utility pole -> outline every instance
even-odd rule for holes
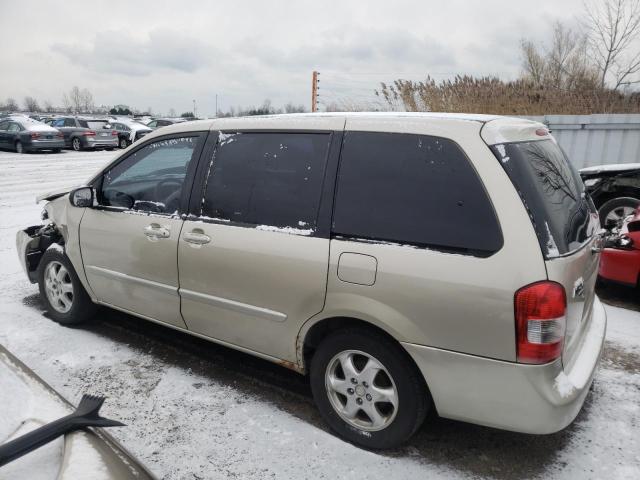
[[[215,97],[215,116],[217,119],[218,115],[218,94],[216,94]]]
[[[193,112],[192,112],[194,117],[197,117],[196,112],[196,101],[194,98],[193,103]]]
[[[314,70],[312,74],[312,91],[311,112],[317,112],[317,104],[319,85],[319,78],[320,73]]]

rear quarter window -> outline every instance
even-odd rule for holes
[[[545,259],[567,254],[579,248],[592,236],[599,226],[596,208],[585,192],[583,181],[554,140],[544,140],[501,144],[492,146],[493,153],[500,162],[517,190],[530,216]]]
[[[481,181],[462,149],[452,140],[424,135],[364,132],[346,132],[339,170],[333,221],[333,233],[340,236],[394,242],[488,257],[500,249],[503,243],[502,233],[492,205]]]

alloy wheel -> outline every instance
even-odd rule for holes
[[[70,311],[73,305],[74,294],[72,281],[69,273],[65,266],[61,263],[56,261],[52,261],[47,265],[44,273],[45,291],[48,300],[51,306],[59,313],[66,313]]]
[[[377,431],[385,428],[392,423],[396,416],[399,404],[398,391],[392,377],[382,363],[372,356],[364,352],[356,350],[347,350],[336,354],[328,364],[325,374],[325,386],[331,405],[336,412],[345,422],[358,429],[368,431]]]
[[[628,216],[634,213],[635,208],[630,206],[621,206],[614,209],[607,214],[605,218],[605,226],[610,227],[614,227],[622,225],[624,219]]]

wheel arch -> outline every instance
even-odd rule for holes
[[[307,373],[310,362],[314,352],[324,338],[333,333],[340,330],[351,329],[359,329],[371,331],[383,336],[399,346],[401,350],[405,353],[408,360],[419,370],[417,365],[398,339],[386,325],[376,322],[376,323],[353,316],[335,315],[337,316],[329,316],[312,321],[307,322],[300,331],[297,340],[297,351],[299,371],[303,373]]]
[[[612,190],[606,191],[592,196],[595,205],[598,210],[608,201],[616,198],[629,197],[635,198],[640,200],[640,188],[636,188],[631,186],[626,186],[624,187],[616,187]]]

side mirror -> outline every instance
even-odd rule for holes
[[[73,206],[80,208],[87,208],[93,206],[94,196],[94,192],[93,188],[89,187],[80,187],[70,192],[69,196],[70,202]]]

